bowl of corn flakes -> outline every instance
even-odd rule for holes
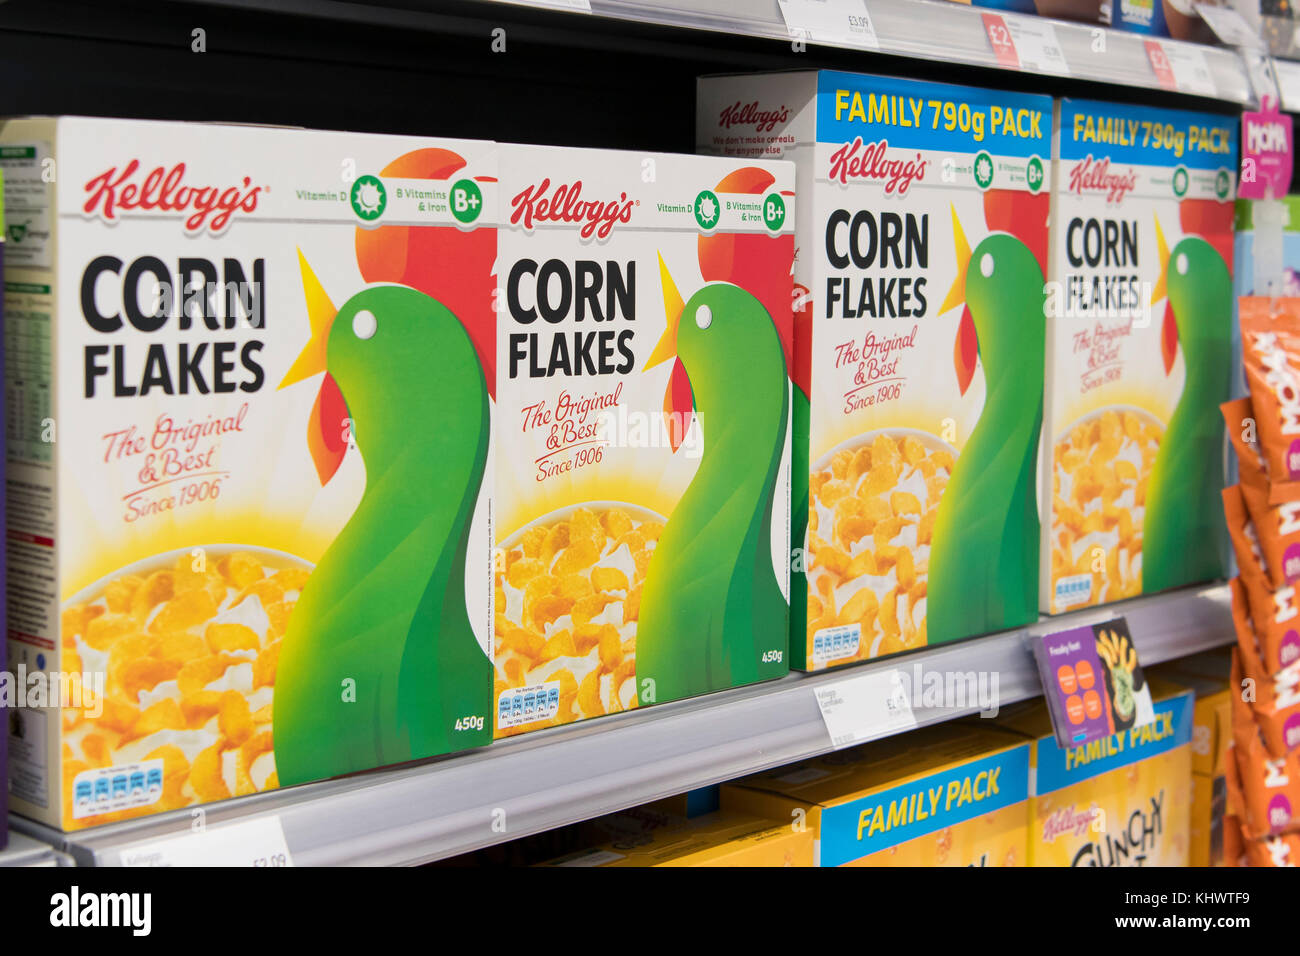
[[[62,670],[103,676],[103,696],[97,707],[63,708],[63,769],[65,818],[99,824],[278,787],[271,733],[272,697],[280,645],[286,625],[314,565],[286,552],[245,545],[215,544],[159,554],[123,567],[78,592],[62,606]],[[161,759],[163,770],[161,796],[145,805],[102,814],[72,813],[73,788],[78,775],[90,770],[141,763]]]
[[[533,720],[503,721],[500,705],[496,709],[498,737],[633,708],[636,704],[635,644],[642,586],[655,546],[664,529],[665,517],[643,507],[618,501],[592,501],[557,509],[526,524],[501,543],[496,573],[495,680],[494,701],[514,689],[547,686],[559,692],[557,701]]]
[[[949,480],[958,452],[934,434],[915,429],[889,428],[866,433],[837,445],[810,468],[807,542],[808,576],[807,667],[811,670],[868,659],[926,645],[926,593],[930,543],[939,500]]]
[[[1147,485],[1164,432],[1164,424],[1148,412],[1135,406],[1111,405],[1085,415],[1063,429],[1053,440],[1052,487],[1052,520],[1050,534],[1052,611],[1059,612],[1080,604],[1106,603],[1142,593],[1142,539]]]

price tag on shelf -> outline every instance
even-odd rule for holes
[[[1199,3],[1194,5],[1196,11],[1219,39],[1227,46],[1260,49],[1264,48],[1263,40],[1257,31],[1252,29],[1245,19],[1234,9],[1203,3]]]
[[[1013,17],[1009,19],[997,13],[982,13],[981,17],[992,49],[999,65],[1007,68],[1069,76],[1070,70],[1056,36],[1054,26],[1048,21]]]
[[[227,867],[287,867],[294,866],[278,815],[210,828],[173,837],[134,844],[120,851],[120,861],[123,866],[138,867],[169,867],[192,866]]]
[[[913,714],[903,673],[895,668],[849,678],[815,688],[815,695],[833,745],[838,749],[916,727],[917,722]]]
[[[1217,89],[1203,50],[1192,44],[1172,44],[1148,38],[1144,43],[1150,64],[1160,85],[1166,89],[1212,97],[1217,96]]]
[[[815,41],[842,46],[853,46],[875,50],[881,48],[864,0],[779,0],[779,6],[788,30],[792,36],[802,36]]]
[[[1274,59],[1273,64],[1282,108],[1288,111],[1300,110],[1300,63],[1278,59]]]

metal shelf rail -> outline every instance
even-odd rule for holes
[[[902,670],[905,676],[927,672],[997,674],[1000,706],[1040,694],[1039,678],[1026,640],[1030,629],[1020,629],[814,675],[794,674],[779,681],[612,716],[514,738],[458,756],[227,801],[203,809],[208,830],[251,820],[278,818],[295,865],[401,865],[432,861],[830,751],[832,744],[813,689],[871,673]],[[1226,585],[1180,590],[1040,621],[1031,630],[1054,630],[1126,615],[1143,663],[1155,663],[1230,642],[1233,633]],[[123,848],[184,835],[192,828],[193,812],[186,810],[70,834],[61,843],[79,865],[119,865]],[[978,711],[973,700],[963,707],[912,706],[918,726]],[[43,837],[57,844],[59,835],[44,831]]]

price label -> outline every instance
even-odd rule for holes
[[[1052,25],[1048,21],[1014,18],[1008,19],[997,13],[982,13],[981,17],[992,49],[999,65],[1007,68],[1069,76],[1070,71]]]
[[[903,673],[895,668],[842,680],[815,688],[817,701],[834,748],[839,749],[916,727],[917,722],[913,714]]]
[[[1217,96],[1217,89],[1206,59],[1204,51],[1191,44],[1167,44],[1159,40],[1147,39],[1144,43],[1150,64],[1160,85],[1166,89],[1213,97]]]
[[[119,852],[122,866],[139,867],[169,867],[192,866],[227,867],[289,867],[294,866],[278,815],[205,829],[173,837],[130,845]]]
[[[1258,32],[1252,29],[1243,17],[1234,9],[1203,3],[1195,4],[1196,11],[1224,45],[1254,49],[1264,49],[1264,43]]]
[[[779,6],[791,36],[805,37],[818,42],[840,46],[849,46],[878,50],[880,45],[864,0],[779,0]]]
[[[1273,62],[1282,108],[1288,111],[1295,111],[1300,110],[1300,63],[1276,59]]]

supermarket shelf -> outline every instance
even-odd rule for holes
[[[883,53],[992,68],[1001,67],[988,40],[981,16],[989,10],[943,0],[865,0]],[[776,0],[592,0],[592,13],[661,24],[785,39],[790,36]],[[1073,78],[1136,87],[1157,87],[1157,80],[1146,53],[1143,37],[1094,25],[1052,20],[1056,36]],[[1165,40],[1170,46],[1191,46],[1203,52],[1220,99],[1236,103],[1250,102],[1253,95],[1243,62],[1233,50]],[[996,11],[1007,20],[1037,21],[1041,18]]]
[[[19,819],[13,819],[10,823],[8,847],[0,851],[0,868],[9,867],[52,867],[73,865],[71,858],[56,849],[52,844],[59,841],[59,835],[53,831],[47,831],[49,836],[48,840],[42,840],[18,829],[28,827],[33,825]]]
[[[1006,19],[1042,22],[1042,18],[980,8],[942,0],[864,0],[879,42],[879,53],[931,61],[1003,69],[986,36],[982,15],[994,11]],[[777,0],[590,0],[590,15],[642,24],[786,41],[791,37]],[[1147,56],[1143,36],[1084,23],[1051,20],[1072,79],[1143,88],[1158,88],[1157,78]],[[405,27],[432,26],[427,18],[441,17],[438,0],[373,0],[365,4],[320,0],[220,0],[224,5],[345,19],[363,17]],[[1163,40],[1163,44],[1202,52],[1220,100],[1235,103],[1252,103],[1253,93],[1244,64],[1233,49]],[[478,0],[477,15],[503,17],[502,7],[528,8],[554,15],[554,22],[576,30],[582,27],[573,0]],[[845,44],[843,48],[863,52],[860,47]]]
[[[812,675],[795,674],[778,681],[526,735],[454,757],[232,800],[205,808],[207,828],[278,815],[296,865],[397,865],[432,861],[829,751],[832,747],[812,689],[870,672],[902,669],[910,679],[918,672],[997,672],[1000,705],[1038,695],[1040,687],[1025,628],[900,657]],[[1033,625],[1036,632],[1126,615],[1144,663],[1155,663],[1229,642],[1232,632],[1227,586],[1221,585],[1177,591],[1059,617]],[[192,813],[187,810],[71,834],[64,848],[82,865],[119,865],[121,850],[128,845],[183,835],[191,829]],[[919,725],[926,725],[977,711],[973,703],[963,708],[913,707]]]

